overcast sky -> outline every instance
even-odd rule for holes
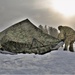
[[[66,24],[70,26],[71,23],[72,27],[75,23],[74,21],[75,17],[75,16],[71,18],[67,19],[65,19],[65,17],[61,14],[57,12],[54,11],[52,7],[50,7],[51,4],[49,0],[0,0],[0,30],[3,30],[8,27],[12,25],[12,24],[16,24],[15,23],[25,19],[28,18],[36,25],[37,25],[37,26],[41,24],[42,25],[46,25],[56,27],[61,24]]]

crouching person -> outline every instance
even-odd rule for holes
[[[73,45],[73,44],[75,40],[75,31],[71,28],[67,26],[58,26],[58,29],[60,32],[58,36],[59,39],[64,41],[65,45],[64,51],[67,50],[68,46],[69,46],[69,51],[74,52]]]

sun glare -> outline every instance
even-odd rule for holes
[[[54,9],[56,11],[64,15],[65,16],[69,17],[75,15],[75,0],[52,0],[52,6]]]

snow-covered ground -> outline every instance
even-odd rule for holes
[[[73,52],[65,51],[63,51],[61,47],[58,51],[53,51],[44,55],[27,54],[10,55],[8,54],[4,55],[6,54],[0,54],[0,75],[2,74],[9,75],[14,74],[17,75],[15,74],[23,75],[21,74],[28,75],[48,75],[52,74],[54,75],[58,74],[56,75],[61,74],[66,74],[68,75],[75,74],[75,52],[71,53]]]

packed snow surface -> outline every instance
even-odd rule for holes
[[[13,74],[17,75],[15,74],[23,75],[21,74],[28,75],[47,75],[54,74],[52,75],[59,74],[68,74],[66,75],[71,74],[69,75],[74,74],[75,74],[75,52],[71,53],[73,52],[65,51],[63,51],[61,47],[60,49],[56,51],[56,50],[51,52],[44,55],[27,54],[10,55],[8,54],[0,54],[0,75],[3,74],[8,75]]]

